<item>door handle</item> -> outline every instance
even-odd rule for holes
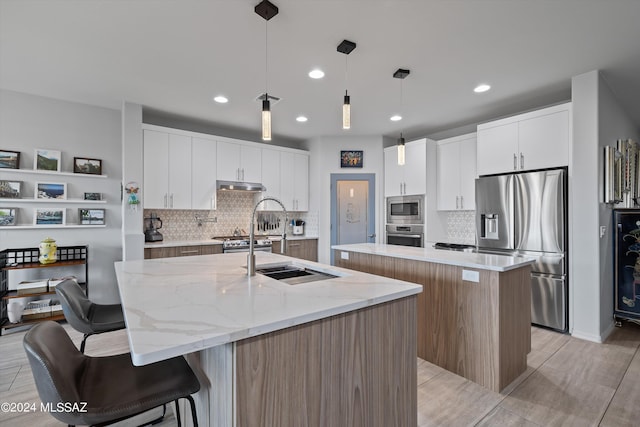
[[[400,183],[400,194],[403,194],[402,185],[402,183]]]
[[[165,192],[164,199],[164,207],[167,207],[167,195]]]
[[[520,156],[520,168],[523,169],[524,169],[524,157],[521,151]]]
[[[170,207],[173,208],[173,192],[170,196]]]
[[[457,196],[456,197],[456,209],[459,209],[459,198],[461,197]]]
[[[460,196],[460,209],[463,209],[463,196]]]
[[[516,170],[517,170],[517,157],[515,152],[513,155],[513,169]]]
[[[376,236],[375,232],[374,234],[368,235],[368,238],[375,238]]]
[[[242,173],[241,171],[242,177],[243,182],[244,180],[244,168],[241,169]]]

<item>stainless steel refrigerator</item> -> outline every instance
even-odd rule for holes
[[[532,323],[561,331],[568,331],[568,276],[566,195],[567,191],[566,168],[549,170],[483,177],[476,179],[476,228],[478,249],[483,252],[511,255],[523,255],[535,257],[536,261],[532,268],[531,282],[532,298]]]

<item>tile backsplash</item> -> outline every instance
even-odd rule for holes
[[[475,211],[448,211],[446,217],[447,237],[450,243],[469,244],[475,245]]]
[[[244,235],[248,235],[252,211],[259,198],[259,194],[246,192],[232,191],[218,191],[217,196],[217,210],[194,210],[144,209],[144,218],[149,217],[153,212],[163,221],[163,226],[160,231],[163,235],[165,241],[178,240],[198,240],[209,239],[215,236],[225,236],[233,234],[236,228]],[[301,219],[306,222],[305,235],[316,237],[318,232],[318,212],[288,212],[289,218]],[[272,234],[279,234],[282,232],[277,230]],[[292,233],[289,228],[286,233]]]

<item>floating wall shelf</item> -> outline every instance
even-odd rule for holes
[[[39,174],[44,175],[67,176],[79,177],[96,178],[107,178],[107,175],[86,174],[78,173],[67,172],[47,171],[28,169],[17,169],[1,168],[0,172],[7,172],[19,174]]]

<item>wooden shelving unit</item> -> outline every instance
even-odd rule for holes
[[[49,264],[42,264],[38,261],[39,253],[39,248],[6,249],[0,252],[0,336],[2,331],[34,324],[42,321],[51,320],[55,321],[64,320],[64,314],[56,314],[51,316],[26,320],[16,323],[9,323],[7,316],[7,305],[9,300],[16,298],[26,298],[37,300],[44,296],[55,294],[55,290],[20,295],[14,290],[9,290],[9,276],[12,271],[22,271],[32,269],[52,269],[79,266],[84,266],[84,281],[82,285],[88,295],[89,291],[88,280],[88,245],[78,245],[76,246],[62,246],[57,248],[57,262]]]

